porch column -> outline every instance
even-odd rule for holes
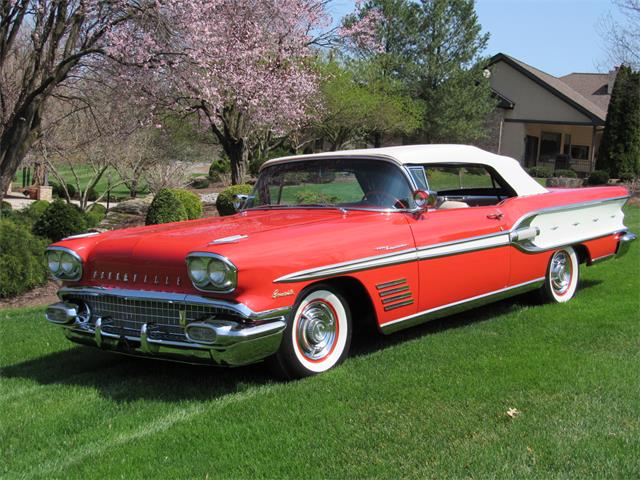
[[[592,128],[592,139],[591,143],[590,156],[589,173],[590,173],[594,170],[595,162],[595,154],[596,132],[596,128],[595,124]]]

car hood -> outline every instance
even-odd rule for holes
[[[258,257],[282,266],[290,261],[303,266],[305,259],[297,259],[295,253],[303,244],[305,253],[311,251],[319,255],[322,250],[330,250],[325,261],[330,261],[332,255],[336,256],[337,238],[347,239],[366,235],[362,232],[369,231],[372,216],[383,218],[384,214],[377,212],[351,211],[347,214],[337,209],[298,209],[292,210],[274,209],[250,211],[228,217],[202,219],[193,221],[117,230],[90,237],[66,240],[57,244],[75,250],[84,260],[85,269],[81,283],[124,288],[140,288],[156,290],[166,290],[193,291],[187,275],[185,257],[192,252],[211,252],[226,256],[240,269],[253,264]],[[404,222],[399,215],[397,221]]]

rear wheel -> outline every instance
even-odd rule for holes
[[[565,247],[554,252],[550,259],[546,276],[545,283],[542,289],[543,296],[546,301],[558,303],[565,303],[574,297],[577,287],[579,279],[579,263],[577,255],[575,251],[572,247]]]
[[[303,291],[292,310],[281,345],[277,353],[267,361],[274,372],[280,376],[288,379],[304,377],[324,372],[341,363],[348,354],[352,332],[351,316],[348,304],[339,292],[327,285],[319,284]]]

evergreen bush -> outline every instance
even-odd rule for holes
[[[587,182],[590,185],[606,185],[609,179],[609,175],[606,171],[598,170],[594,170],[589,176]]]
[[[42,214],[36,221],[33,227],[33,233],[42,237],[49,238],[52,242],[56,242],[68,236],[80,233],[86,230],[87,226],[86,218],[76,206],[67,203],[60,199],[50,203]]]
[[[187,190],[183,189],[173,189],[173,192],[182,204],[189,220],[200,218],[202,216],[203,210],[202,203],[200,197],[196,194]]]
[[[554,173],[552,169],[545,167],[537,166],[539,167],[532,167],[527,170],[530,176],[538,178],[549,178],[553,177]]]
[[[205,177],[197,177],[191,182],[191,186],[196,189],[204,189],[209,187],[210,183],[210,182],[209,178]]]
[[[573,178],[577,178],[577,173],[574,171],[570,169],[556,169],[554,175],[557,177]]]
[[[155,196],[148,210],[145,222],[146,225],[150,225],[183,221],[188,219],[187,213],[182,203],[174,191],[170,189],[161,189]]]
[[[18,225],[4,218],[0,223],[0,297],[3,298],[18,295],[46,282],[48,277],[48,271],[44,257],[45,241],[34,236],[25,225]]]
[[[227,154],[223,154],[221,158],[213,161],[210,167],[209,172],[209,179],[213,182],[217,182],[221,181],[221,174],[228,174],[231,172],[231,168],[230,161],[226,155]]]

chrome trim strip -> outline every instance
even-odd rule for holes
[[[406,293],[387,298],[382,298],[382,303],[383,305],[397,301],[402,299],[409,298],[412,296],[412,292],[407,292],[409,293]]]
[[[579,243],[614,234],[621,233],[619,229],[604,234],[572,240],[568,242],[540,249],[529,244],[520,244],[512,235],[520,236],[523,222],[540,214],[558,211],[568,211],[594,205],[618,201],[629,198],[629,196],[622,196],[613,198],[584,202],[562,206],[551,207],[527,213],[521,217],[510,230],[418,247],[388,254],[368,257],[291,273],[275,279],[273,283],[287,283],[317,279],[415,261],[440,257],[511,245],[526,253],[538,253],[571,244]],[[465,244],[472,244],[462,248],[449,248]],[[492,238],[496,240],[485,241]]]
[[[613,254],[608,254],[591,260],[588,265],[592,265],[604,262],[605,261],[614,258],[616,255],[616,253],[611,253]]]
[[[401,286],[403,287],[394,288],[380,292],[379,291],[379,296],[382,298],[387,297],[387,296],[402,292],[407,291],[409,290],[409,286]]]
[[[406,306],[410,305],[414,303],[413,299],[410,300],[390,305],[385,306],[384,309],[385,311],[389,311]]]
[[[538,288],[543,284],[545,277],[541,277],[536,279],[513,286],[501,289],[430,309],[395,320],[390,321],[380,325],[382,332],[386,334],[390,333],[437,318],[478,306],[521,293]]]
[[[255,312],[245,305],[241,303],[234,303],[229,301],[204,297],[196,295],[151,291],[98,287],[63,287],[58,292],[58,296],[62,301],[64,296],[76,294],[99,296],[104,295],[117,296],[125,299],[142,300],[151,300],[162,301],[172,303],[180,303],[202,305],[227,309],[232,311],[239,316],[252,321],[262,321],[286,316],[291,309],[291,306],[283,307],[259,312]]]
[[[386,288],[406,283],[407,280],[404,278],[397,280],[379,284],[375,286],[377,290],[382,290]]]

